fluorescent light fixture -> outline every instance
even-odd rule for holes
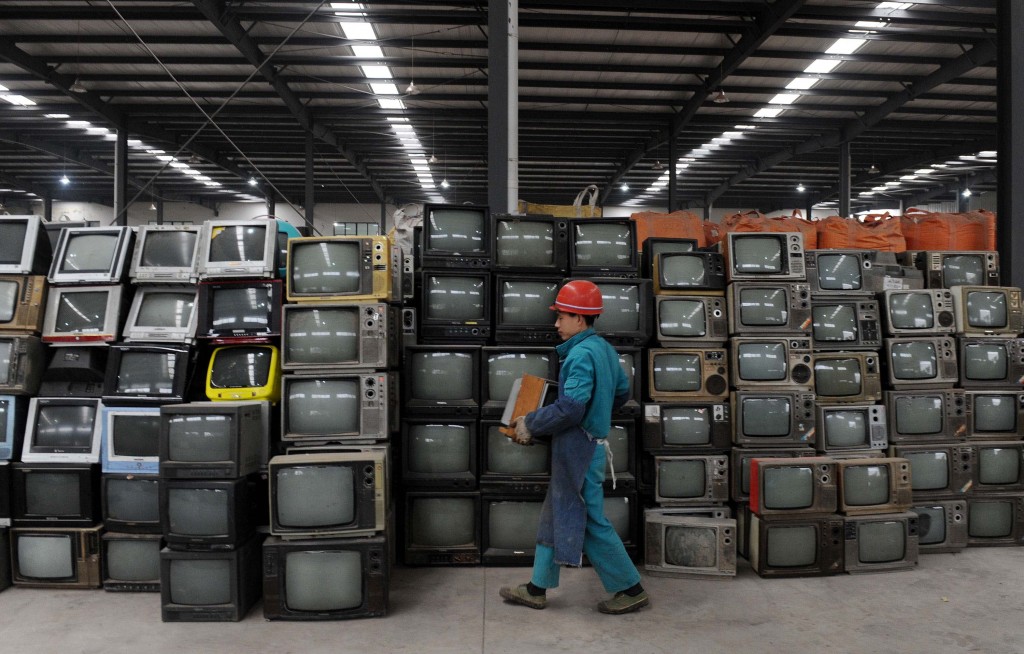
[[[800,94],[790,93],[780,93],[773,97],[769,102],[771,104],[779,104],[788,105],[794,103],[800,96]]]
[[[165,162],[174,161],[176,160],[173,156],[169,155],[158,155],[156,158],[161,161]]]
[[[66,119],[70,117],[70,114],[60,113],[51,113],[49,114],[45,114],[45,117],[53,119]]]
[[[931,168],[924,168],[913,171],[915,175],[927,175],[931,174],[935,172],[935,170]]]
[[[352,46],[352,49],[355,56],[363,58],[375,58],[379,59],[384,57],[383,51],[379,46],[374,45],[370,46]]]
[[[852,54],[864,45],[867,41],[866,39],[842,38],[834,42],[825,52],[828,54],[845,55]]]
[[[404,103],[400,99],[394,98],[379,98],[378,101],[379,106],[384,109],[404,109],[405,107]]]
[[[95,126],[91,126],[86,128],[86,132],[90,134],[106,134],[111,133],[108,128]]]
[[[716,144],[724,144],[729,143],[733,140],[729,137],[721,136],[712,139],[711,143]]]
[[[898,187],[902,185],[902,183],[898,181],[889,181],[891,182],[886,182],[884,186],[892,188]]]
[[[805,68],[803,72],[811,74],[826,74],[831,72],[843,61],[838,59],[817,59]]]
[[[743,132],[737,131],[729,131],[724,133],[723,132],[723,136],[731,139],[735,139],[743,137]]]
[[[398,95],[399,93],[397,86],[392,83],[371,83],[370,86],[374,94],[379,95]]]
[[[188,164],[178,161],[173,161],[169,163],[172,168],[180,169],[187,168]]]
[[[65,123],[70,128],[81,128],[83,129],[91,126],[91,122],[82,120],[70,120]]]
[[[773,118],[778,116],[783,112],[783,108],[766,108],[768,107],[760,109],[754,116],[756,118]]]
[[[866,197],[873,196],[875,193],[871,191],[864,191],[857,194],[860,196]]]
[[[680,163],[682,164],[677,164],[676,168],[677,172],[679,172],[689,167],[690,164],[686,163]]]
[[[707,155],[712,153],[712,149],[705,147],[692,150],[691,154],[700,156]]]
[[[736,130],[753,130],[757,128],[757,125],[739,124],[734,126]]]
[[[916,180],[918,176],[916,175],[911,174],[909,175],[904,175],[899,178],[900,180],[909,181]]]
[[[888,187],[884,185],[879,185],[881,186],[872,187],[871,191],[879,192],[883,192],[889,189],[888,188]]]
[[[147,154],[156,155],[160,155],[165,154],[165,151],[161,149],[150,149],[145,151]]]
[[[392,75],[389,67],[381,65],[382,66],[362,66],[360,67],[364,75],[368,78],[376,78],[391,79]]]
[[[417,164],[412,167],[416,171],[429,173],[430,170],[428,165],[422,164],[424,165],[422,165]]]
[[[1,84],[0,85],[0,92],[6,92],[10,90],[9,88]]]
[[[792,90],[806,90],[811,88],[817,84],[820,80],[813,78],[795,78],[787,84],[786,88]]]
[[[200,176],[195,176],[196,181],[201,181],[206,182],[211,181],[212,178],[208,176],[204,175],[198,175]]]
[[[20,106],[32,106],[36,104],[34,101],[22,95],[0,95],[2,99],[13,105]]]
[[[977,156],[981,158],[995,158],[999,155],[997,151],[982,151],[977,153]]]
[[[372,25],[364,22],[341,22],[340,26],[345,37],[352,40],[376,40],[377,38],[375,31]]]

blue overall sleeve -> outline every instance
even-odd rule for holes
[[[589,357],[571,356],[564,361],[557,401],[528,414],[525,419],[527,428],[532,434],[553,434],[581,424],[594,389],[594,367]]]

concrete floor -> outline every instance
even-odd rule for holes
[[[397,568],[392,575],[390,615],[385,618],[316,623],[264,621],[258,604],[242,623],[161,623],[158,595],[12,588],[0,593],[0,652],[67,653],[141,652],[147,654],[203,652],[244,653],[372,652],[526,654],[534,652],[639,653],[721,652],[938,653],[971,652],[1007,654],[1024,652],[1024,547],[1008,548],[973,548],[957,554],[925,554],[916,570],[895,573],[786,580],[758,578],[742,561],[736,578],[679,580],[644,576],[653,605],[635,614],[609,617],[598,613],[593,606],[604,595],[591,569],[564,571],[560,590],[549,592],[549,607],[541,612],[507,604],[497,594],[498,587],[527,580],[528,568]]]

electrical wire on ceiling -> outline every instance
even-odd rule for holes
[[[128,29],[141,45],[207,120],[173,153],[175,158],[189,146],[207,126],[212,126],[267,183],[275,191],[315,234],[319,234],[312,222],[308,220],[304,212],[287,200],[286,196],[280,191],[238,145],[224,131],[215,119],[242,90],[274,57],[287,43],[328,1],[321,0],[303,19],[250,74],[239,86],[213,113],[209,114],[174,75],[167,66],[125,18],[114,4],[113,0],[106,0],[108,4],[123,24]],[[174,159],[168,159],[160,169],[155,173],[138,193],[128,202],[114,218],[115,222],[125,214],[128,207],[142,196],[146,191],[169,166]]]

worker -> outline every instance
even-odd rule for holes
[[[585,552],[610,597],[596,605],[601,613],[626,614],[648,605],[650,599],[640,583],[640,576],[615,529],[604,514],[603,482],[609,449],[607,442],[612,412],[628,400],[629,383],[615,350],[594,330],[594,322],[604,309],[600,289],[590,281],[574,280],[562,286],[551,309],[557,313],[555,325],[562,343],[555,347],[561,363],[557,401],[512,421],[515,443],[528,446],[539,437],[551,436],[551,479],[541,510],[531,582],[517,586],[500,588],[500,596],[511,602],[542,610],[547,605],[546,590],[558,587],[560,566],[580,567]]]

